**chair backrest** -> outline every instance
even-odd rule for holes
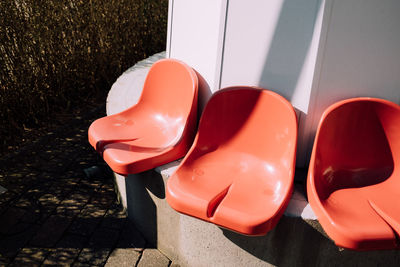
[[[396,161],[400,160],[400,106],[385,100],[369,98],[356,98],[338,102],[327,109],[322,116],[315,140],[313,158],[314,163],[313,177],[315,177],[315,186],[320,198],[325,199],[335,190],[351,187],[361,187],[379,183],[387,179],[392,175]]]
[[[145,105],[156,113],[159,113],[172,118],[188,114],[192,108],[197,111],[197,102],[198,80],[197,76],[193,69],[192,69],[183,62],[173,59],[164,59],[153,64],[146,78],[142,93],[138,103],[140,105]]]
[[[205,153],[220,147],[234,150],[254,156],[259,157],[268,162],[280,163],[290,171],[294,162],[288,159],[293,159],[296,147],[297,129],[297,119],[293,108],[289,102],[276,93],[258,88],[242,87],[231,87],[219,91],[211,98],[204,111],[200,121],[197,139],[197,153]]]

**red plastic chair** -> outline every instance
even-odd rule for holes
[[[168,180],[166,192],[166,198],[171,207],[180,212],[218,225],[246,235],[261,235],[265,234],[274,227],[283,213],[290,199],[293,188],[297,131],[297,119],[293,108],[290,103],[276,93],[256,88],[242,87],[233,87],[216,92],[206,106],[199,125],[199,129],[194,144],[175,173]]]
[[[310,163],[307,187],[309,201],[323,228],[338,246],[355,250],[388,249],[399,248],[400,220],[400,172],[399,168],[400,160],[400,106],[385,100],[369,98],[356,98],[339,102],[329,107],[324,113],[321,119],[316,136]]]
[[[191,146],[196,131],[198,83],[197,75],[190,67],[179,61],[171,59],[165,59],[154,63],[149,72],[145,82],[141,96],[137,104],[120,113],[101,118],[92,123],[88,132],[90,144],[100,153],[114,172],[125,175],[142,172],[183,157]]]

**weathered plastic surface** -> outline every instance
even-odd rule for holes
[[[400,220],[400,106],[385,100],[369,98],[356,98],[339,102],[331,106],[324,112],[319,125],[310,162],[307,187],[309,201],[323,228],[339,247],[357,250],[392,249],[399,248]]]
[[[198,83],[197,75],[190,67],[179,61],[171,59],[165,59],[154,63],[149,72],[145,82],[141,96],[137,104],[120,113],[101,118],[92,123],[88,132],[90,144],[102,155],[104,159],[114,172],[124,175],[142,172],[183,157],[190,147],[194,138],[196,131]]]
[[[256,88],[244,87],[232,87],[217,92],[208,102],[201,118],[197,135],[193,145],[181,164],[168,181],[166,192],[166,198],[171,207],[180,212],[218,225],[246,235],[261,235],[265,234],[274,227],[283,213],[290,199],[293,189],[293,183],[295,167],[295,156],[297,132],[297,119],[293,108],[290,103],[276,93]]]

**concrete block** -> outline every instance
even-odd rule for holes
[[[168,267],[170,263],[170,260],[156,249],[150,249],[151,248],[144,250],[144,251],[140,260],[137,266],[140,267],[154,266],[155,267]]]
[[[140,253],[131,248],[116,248],[109,257],[107,261],[105,266],[108,267],[128,267],[135,266],[138,261],[140,257]]]

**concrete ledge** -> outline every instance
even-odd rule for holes
[[[400,251],[387,251],[357,252],[339,249],[325,234],[305,198],[302,186],[297,184],[288,208],[276,227],[265,236],[257,237],[244,236],[219,227],[215,225],[175,212],[167,203],[165,199],[165,186],[171,174],[179,164],[178,160],[150,171],[125,177],[116,174],[115,178],[121,200],[128,213],[128,217],[132,220],[148,241],[162,252],[175,263],[181,266],[375,266],[379,265],[390,266],[397,266],[400,261]],[[107,100],[107,111],[109,115],[123,110],[136,103],[140,95],[145,76],[151,63],[165,56],[161,53],[139,63],[124,73],[112,87]],[[297,176],[305,176],[304,172],[296,172]]]
[[[299,184],[295,184],[295,188],[292,196],[288,206],[284,214],[290,217],[300,217],[306,220],[316,220],[317,218],[306,199],[303,190],[302,186]],[[163,179],[168,179],[178,167],[181,161],[182,160],[178,160],[164,165],[159,167],[155,168],[155,171],[162,175]],[[304,177],[300,177],[295,180],[304,181],[305,179],[305,175]]]

